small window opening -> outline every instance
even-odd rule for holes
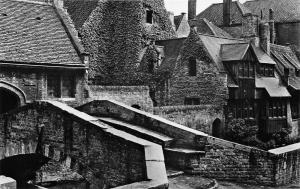
[[[36,17],[36,20],[41,20],[41,17]]]
[[[185,98],[184,103],[186,105],[200,105],[200,98],[187,98],[189,97]]]
[[[130,107],[140,110],[141,108],[139,105],[135,104]]]
[[[196,58],[192,57],[190,57],[189,60],[189,67],[188,65],[189,69],[189,75],[192,76],[196,76],[197,71],[196,66]]]
[[[0,14],[3,16],[9,16],[5,13]]]
[[[155,64],[153,60],[150,60],[148,66],[148,72],[150,73],[154,73],[154,64]]]
[[[153,11],[151,10],[146,10],[146,23],[152,24],[153,22]]]

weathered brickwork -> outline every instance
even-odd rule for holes
[[[208,134],[212,134],[212,127],[213,123],[217,118],[221,120],[223,120],[223,110],[218,108],[220,108],[221,107],[217,107],[206,105],[208,106],[204,106],[198,105],[200,106],[168,106],[158,107],[154,108],[154,114],[158,115],[176,123],[187,126],[187,127],[198,130],[204,132]]]
[[[34,153],[36,148],[41,149],[43,154],[62,164],[67,164],[67,159],[70,159],[69,168],[81,175],[97,188],[110,188],[139,181],[146,180],[146,170],[144,146],[123,139],[107,132],[104,132],[105,128],[98,127],[91,122],[85,121],[73,116],[66,112],[58,109],[45,103],[34,103],[21,108],[17,111],[7,115],[0,121],[1,131],[0,133],[1,137],[1,158],[21,154],[30,153]],[[56,169],[50,166],[42,170],[46,172]]]
[[[133,106],[140,107],[140,109],[144,111],[151,112],[153,111],[153,103],[150,97],[149,92],[149,87],[145,86],[107,86],[91,85],[89,86],[90,90],[90,95],[91,99],[95,100],[108,99],[118,101],[130,106]]]

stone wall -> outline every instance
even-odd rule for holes
[[[226,104],[227,95],[228,91],[227,86],[227,75],[220,72],[217,66],[211,59],[205,49],[196,31],[192,30],[188,38],[184,43],[177,65],[173,74],[170,79],[169,96],[169,105],[173,106],[184,105],[185,97],[199,98],[200,102],[200,105],[208,105],[206,104],[222,106],[222,105]],[[189,76],[189,58],[196,58],[196,76]]]
[[[149,92],[149,87],[145,86],[108,86],[90,85],[90,95],[91,99],[96,100],[110,99],[113,100],[118,101],[130,106],[136,105],[140,107],[141,110],[148,112],[152,112],[153,110],[153,103],[150,97]]]
[[[36,100],[50,99],[47,95],[47,74],[53,72],[59,72],[63,74],[68,71],[60,70],[56,70],[50,69],[46,72],[40,69],[20,68],[1,68],[0,75],[0,81],[8,83],[18,88],[24,93],[26,98],[26,102],[30,102]],[[75,81],[75,98],[70,98],[66,99],[62,98],[56,98],[52,100],[57,100],[75,106],[81,104],[87,96],[87,79],[85,75],[85,70],[79,71],[72,70]]]
[[[159,169],[164,166],[161,147],[155,144],[137,138],[124,132],[111,128],[103,123],[96,121],[97,119],[58,102],[45,101],[33,103],[20,108],[16,111],[6,115],[1,119],[0,126],[1,130],[0,135],[1,136],[0,153],[2,158],[27,153],[35,153],[36,148],[41,149],[42,154],[63,164],[81,175],[91,183],[94,188],[109,188],[140,181],[151,180],[152,173],[147,160],[152,161],[156,160],[161,165],[154,165]],[[50,166],[42,170],[45,172],[50,172],[58,168]],[[160,170],[163,174],[165,169]]]
[[[213,123],[217,118],[223,121],[224,122],[223,110],[219,108],[221,107],[216,107],[208,105],[204,106],[198,105],[200,106],[173,106],[155,107],[154,110],[154,114],[158,115],[169,120],[179,124],[184,125],[190,128],[198,130],[211,135],[212,133],[212,127]]]
[[[89,75],[91,79],[98,75],[98,81],[100,84],[111,85],[124,85],[125,83],[133,85],[137,80],[143,80],[143,74],[140,75],[136,74],[139,64],[139,57],[142,49],[148,46],[150,40],[166,39],[176,37],[175,31],[173,29],[163,2],[162,0],[123,1],[115,1],[100,1],[97,6],[83,26],[81,32],[83,44],[90,55],[90,70]],[[146,23],[146,9],[153,10],[153,24]]]
[[[41,72],[35,71],[33,71],[29,69],[25,69],[19,70],[15,68],[1,68],[0,75],[0,80],[11,84],[21,89],[26,95],[26,100],[31,101],[37,99],[42,99],[46,98],[47,93],[46,86],[47,86],[45,76],[46,75]]]

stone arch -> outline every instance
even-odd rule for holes
[[[15,107],[22,106],[26,104],[26,96],[24,92],[19,88],[14,85],[7,82],[1,81],[0,82],[0,98],[3,98],[1,100],[5,101],[8,100],[7,102],[8,102],[7,106],[0,107],[0,114]],[[2,113],[2,109],[3,107],[3,111]]]
[[[217,137],[221,137],[222,133],[222,123],[220,119],[218,118],[216,118],[213,123],[212,126],[212,136]]]

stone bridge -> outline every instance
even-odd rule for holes
[[[138,188],[144,185],[154,187],[167,187],[167,180],[162,147],[159,145],[137,137],[120,130],[114,128],[85,113],[79,111],[59,102],[51,101],[39,101],[21,107],[6,114],[0,115],[0,173],[13,177],[18,180],[31,179],[33,173],[41,167],[46,171],[61,171],[57,166],[66,168],[80,175],[84,178],[91,184],[91,188],[133,187]],[[55,167],[48,166],[42,166],[49,161],[56,162]]]

